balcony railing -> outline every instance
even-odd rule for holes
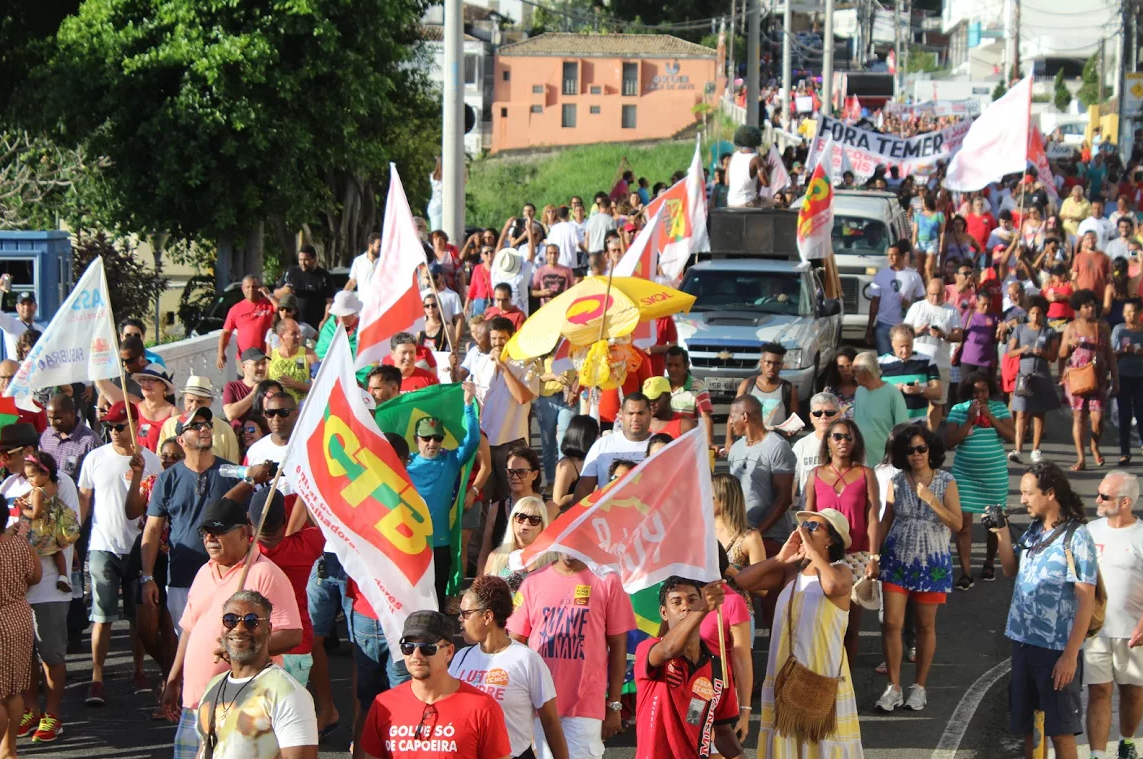
[[[622,84],[622,96],[634,96],[638,94],[638,85],[637,81],[631,80],[624,80]]]
[[[565,79],[563,82],[563,86],[562,93],[565,95],[578,95],[578,81],[574,79]]]

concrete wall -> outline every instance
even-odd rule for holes
[[[216,395],[212,408],[215,414],[222,415],[221,389],[225,383],[239,378],[240,369],[236,360],[236,340],[231,339],[228,349],[227,365],[225,370],[218,370],[216,363],[216,352],[219,335],[221,331],[217,330],[206,335],[189,338],[176,342],[156,346],[151,350],[163,357],[179,391],[184,386],[188,377],[192,375],[209,377]],[[179,393],[179,404],[181,409],[181,393]]]

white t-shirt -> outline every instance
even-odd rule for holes
[[[217,742],[213,755],[219,759],[275,759],[283,748],[318,745],[318,737],[316,713],[312,696],[280,666],[272,664],[251,678],[232,678],[229,672],[213,677],[206,690],[195,721],[200,740],[204,740],[209,733],[211,708],[213,705]]]
[[[285,454],[287,446],[274,443],[271,435],[267,435],[250,446],[243,461],[245,465],[250,466],[259,464],[269,461],[280,464]],[[285,496],[294,494],[285,476],[278,480],[278,491]]]
[[[140,531],[139,519],[128,519],[125,512],[127,496],[132,476],[129,464],[131,456],[117,453],[110,443],[91,451],[85,458],[80,472],[78,488],[92,491],[91,530],[89,549],[124,555],[129,554]],[[161,460],[151,451],[142,447],[141,452],[144,462],[143,478],[157,475],[162,472]]]
[[[550,229],[547,238],[547,243],[557,245],[560,250],[558,263],[563,266],[574,268],[579,265],[578,250],[579,243],[583,240],[583,233],[573,221],[555,223]]]
[[[520,439],[529,440],[529,416],[531,403],[519,404],[512,395],[503,376],[497,375],[491,355],[474,349],[469,351],[462,365],[469,373],[477,391],[477,397],[482,403],[481,416],[481,428],[488,437],[490,446],[500,445]],[[538,396],[540,388],[540,374],[534,362],[525,363],[509,359],[503,364],[502,371],[507,370],[523,382],[534,395]]]
[[[941,330],[946,337],[938,338],[926,333],[915,337],[914,344],[915,352],[931,357],[939,368],[946,369],[951,368],[950,343],[947,337],[954,330],[961,327],[961,317],[956,308],[946,303],[936,307],[926,299],[911,304],[903,322],[911,327],[934,326]]]
[[[1116,529],[1109,526],[1106,517],[1087,523],[1086,527],[1095,544],[1098,564],[1108,597],[1105,620],[1099,635],[1106,638],[1130,638],[1133,630],[1143,613],[1143,520],[1137,519],[1131,526]]]
[[[494,654],[485,653],[478,644],[465,648],[455,654],[449,667],[449,673],[454,677],[492,696],[502,708],[510,741],[511,755],[520,756],[532,745],[535,712],[556,696],[554,681],[548,667],[538,653],[522,643],[513,640],[507,648]]]
[[[1101,251],[1105,251],[1114,228],[1108,219],[1090,216],[1081,221],[1077,229],[1077,238],[1081,238],[1088,232],[1095,232],[1097,239],[1096,248]]]
[[[914,270],[907,267],[899,271],[886,267],[876,274],[870,285],[870,297],[880,297],[877,321],[885,324],[894,325],[901,323],[903,318],[902,307],[904,299],[913,302],[925,298],[925,287],[918,273]]]
[[[30,587],[26,594],[26,601],[31,605],[50,602],[71,602],[71,593],[60,591],[55,585],[61,574],[57,571],[53,556],[41,556],[42,578],[39,583]],[[12,501],[31,492],[31,487],[23,475],[11,475],[0,484],[0,493],[8,500],[10,511],[14,508]],[[61,471],[58,475],[57,492],[63,504],[75,511],[78,519],[79,509],[78,493],[74,481]],[[74,544],[63,550],[65,565],[70,567],[73,559]]]
[[[459,295],[454,291],[449,288],[445,287],[438,290],[436,294],[439,303],[441,307],[441,314],[442,318],[445,323],[451,323],[457,314],[463,314],[463,303]],[[422,289],[420,292],[422,301],[433,294],[432,289]]]
[[[1131,258],[1131,253],[1127,240],[1121,237],[1117,237],[1109,242],[1105,251],[1109,257],[1113,259],[1120,258]]]
[[[809,473],[820,464],[818,457],[822,441],[812,431],[798,440],[791,448],[796,457],[796,481],[800,498],[799,503],[804,504],[805,492],[805,486]]]
[[[533,265],[530,261],[524,260],[524,254],[521,249],[520,253],[521,261],[519,271],[513,275],[507,275],[494,266],[491,276],[491,282],[493,291],[498,283],[506,283],[512,287],[512,303],[520,309],[527,316],[529,312],[530,285],[532,280],[533,270]]]
[[[370,260],[367,252],[365,252],[354,258],[350,267],[349,278],[356,282],[356,290],[360,293],[364,293],[370,290],[374,274],[376,273],[379,260],[375,261]]]
[[[15,360],[18,355],[16,345],[19,337],[30,328],[14,314],[0,312],[0,329],[3,333],[4,358]],[[45,325],[39,322],[33,321],[32,327],[42,333],[46,329]]]
[[[890,464],[879,464],[874,467],[874,472],[878,482],[880,506],[879,515],[879,519],[884,520],[887,509],[887,494],[890,482],[893,478],[900,470]]]
[[[622,430],[617,430],[613,434],[600,437],[593,443],[584,460],[581,476],[595,477],[600,487],[608,482],[608,473],[613,460],[624,459],[640,463],[646,456],[647,440],[634,441],[627,438]]]

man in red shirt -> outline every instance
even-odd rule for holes
[[[716,753],[731,759],[745,756],[734,728],[738,721],[739,707],[734,689],[728,688],[721,659],[700,640],[700,626],[706,615],[714,611],[724,601],[724,587],[721,579],[702,587],[694,581],[675,576],[664,581],[659,592],[660,614],[670,628],[663,638],[651,638],[640,643],[635,653],[636,711],[636,759],[658,759],[662,757],[677,759],[698,759]]]
[[[237,331],[238,355],[253,347],[265,353],[266,347],[264,339],[274,320],[276,305],[265,294],[265,289],[256,275],[247,275],[242,281],[243,300],[231,307],[226,317],[219,339],[217,353],[217,369],[224,369],[226,364],[226,351],[232,332]]]
[[[502,316],[510,320],[513,324],[515,332],[519,330],[527,318],[526,314],[518,307],[512,303],[513,292],[511,285],[502,282],[495,286],[493,296],[493,306],[485,310],[484,317],[486,322],[498,316]]]
[[[655,320],[652,326],[655,334],[655,344],[646,350],[650,358],[650,368],[653,376],[665,376],[665,355],[669,349],[678,344],[678,335],[673,316],[668,315]]]
[[[970,212],[966,217],[966,230],[970,236],[974,238],[983,250],[985,248],[990,234],[998,225],[996,219],[987,209],[986,200],[981,196],[977,196],[972,201]]]
[[[434,373],[417,366],[417,347],[415,338],[411,334],[402,332],[394,335],[390,341],[392,363],[402,374],[401,393],[410,392],[440,383],[438,379]]]
[[[413,612],[405,621],[399,648],[412,680],[383,692],[375,698],[354,745],[354,759],[361,759],[507,759],[510,755],[510,744],[502,709],[492,696],[450,675],[447,668],[455,652],[453,623],[443,613],[425,610]]]

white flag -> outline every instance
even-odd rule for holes
[[[42,388],[120,376],[117,336],[114,327],[108,290],[102,258],[96,256],[20,367],[4,394],[20,398]]]
[[[647,216],[653,216],[661,207],[665,211],[662,217],[663,237],[660,253],[659,266],[664,276],[673,281],[679,279],[692,253],[709,251],[709,241],[706,224],[707,212],[705,184],[702,165],[701,139],[696,139],[696,147],[687,176],[650,202],[645,209]]]
[[[943,186],[950,190],[965,192],[979,190],[1009,174],[1023,173],[1027,166],[1032,77],[1028,76],[987,108],[973,123],[964,138],[960,150],[952,158],[948,166]]]
[[[353,360],[344,327],[339,325],[301,412],[281,464],[284,477],[310,510],[332,550],[378,616],[391,650],[396,652],[405,618],[415,610],[436,610],[431,516],[423,499],[412,486],[404,466],[366,408],[354,374]]]
[[[771,145],[767,160],[770,168],[769,197],[772,198],[780,191],[791,185],[791,179],[785,167],[781,157],[775,145]]]

